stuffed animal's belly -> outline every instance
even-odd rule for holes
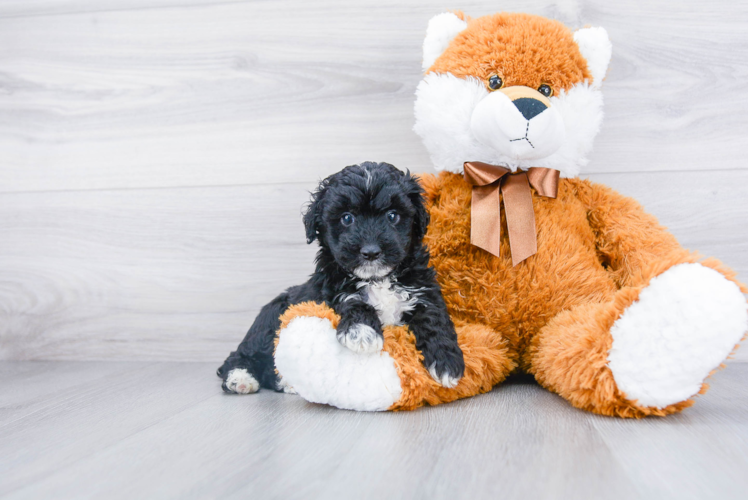
[[[449,310],[456,322],[488,324],[506,337],[511,343],[518,346],[562,310],[589,301],[601,302],[610,298],[617,289],[613,279],[601,263],[596,250],[594,234],[588,222],[586,209],[575,195],[573,181],[562,179],[557,199],[539,197],[533,191],[533,199],[538,252],[516,266],[512,265],[510,241],[507,232],[505,209],[501,211],[501,255],[497,257],[470,244],[470,187],[459,177],[443,176],[440,196],[430,208],[431,222],[426,240],[431,252],[431,262],[434,266]]]

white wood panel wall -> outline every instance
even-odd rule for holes
[[[411,129],[413,92],[420,78],[420,44],[430,16],[456,7],[475,17],[501,9],[553,16],[576,28],[586,24],[606,26],[614,44],[614,56],[605,86],[606,120],[586,175],[637,198],[679,237],[685,246],[722,259],[748,281],[748,6],[741,2],[601,0],[471,2],[290,0],[201,2],[194,0],[0,0],[0,359],[125,359],[220,360],[241,338],[260,307],[283,288],[302,281],[311,270],[314,249],[305,245],[300,210],[317,180],[349,164],[372,159],[423,172],[431,171],[427,153]],[[748,360],[746,349],[736,358]]]

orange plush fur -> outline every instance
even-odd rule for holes
[[[512,371],[517,364],[510,359],[506,342],[487,327],[479,325],[462,324],[457,326],[458,340],[465,356],[465,374],[456,388],[446,389],[436,383],[422,364],[422,356],[415,347],[415,338],[406,326],[388,326],[384,328],[384,349],[394,359],[400,375],[402,390],[401,398],[389,409],[394,410],[411,410],[426,404],[432,405],[451,401],[489,391]],[[333,328],[337,327],[340,317],[326,305],[307,302],[290,307],[281,317],[280,330],[284,329],[295,317],[314,316],[329,320]],[[275,337],[277,346],[279,337]]]
[[[456,320],[467,320],[478,315],[495,331],[504,332],[511,358],[524,370],[534,375],[540,384],[562,395],[577,407],[604,414],[631,417],[668,414],[688,406],[688,401],[661,409],[640,407],[622,397],[616,388],[606,359],[612,340],[607,332],[626,307],[637,299],[640,288],[656,275],[678,263],[695,262],[697,258],[679,246],[676,240],[634,202],[608,188],[578,179],[561,179],[557,199],[533,196],[538,236],[538,253],[519,266],[512,267],[505,220],[502,216],[502,256],[497,258],[470,244],[470,187],[457,174],[443,173],[439,177],[427,176],[424,183],[430,198],[431,223],[427,239],[433,254],[432,262],[440,276],[450,277],[442,285],[448,307]],[[616,228],[625,229],[627,238],[617,238]],[[595,230],[605,226],[605,233]]]
[[[413,336],[405,326],[384,328],[384,348],[394,359],[402,381],[403,395],[390,409],[412,409],[425,404],[442,403],[488,391],[515,370],[533,374],[538,383],[568,400],[573,406],[604,415],[639,418],[649,415],[665,416],[692,405],[691,399],[661,408],[642,406],[628,399],[617,387],[607,359],[613,341],[609,329],[652,279],[677,264],[698,262],[700,257],[682,248],[673,236],[635,202],[606,187],[576,178],[561,178],[557,199],[532,195],[537,231],[537,254],[518,265],[512,266],[504,209],[501,213],[501,257],[496,257],[470,244],[470,214],[471,188],[460,175],[446,172],[422,177],[431,219],[426,239],[448,308],[456,326],[466,365],[465,375],[454,390],[442,388],[429,376],[414,345]],[[522,85],[534,88],[545,82],[557,93],[590,78],[590,73],[570,30],[558,22],[521,14],[501,14],[470,20],[460,13],[456,15],[469,23],[427,72],[448,73],[460,78],[475,77],[485,82],[493,74],[499,75],[507,86]],[[290,308],[283,318],[284,326],[296,316],[323,316],[336,325],[338,317],[324,305],[306,304]],[[733,273],[713,259],[700,262],[737,283]]]
[[[673,237],[633,200],[620,195],[609,188],[580,179],[562,179],[556,200],[532,195],[537,226],[545,230],[538,232],[538,254],[518,266],[512,266],[505,220],[502,213],[502,243],[500,259],[470,244],[470,186],[454,173],[423,176],[431,219],[427,239],[446,302],[455,323],[466,364],[465,374],[456,388],[447,390],[436,383],[423,366],[411,332],[404,326],[384,328],[384,348],[395,361],[402,382],[403,394],[390,410],[410,410],[426,404],[434,405],[486,392],[517,369],[533,374],[540,384],[569,400],[574,406],[600,414],[623,417],[664,416],[692,405],[691,399],[662,408],[640,406],[620,394],[606,361],[611,346],[610,327],[651,278],[676,264],[699,261],[697,256],[681,248]],[[281,318],[281,330],[295,317],[314,316],[329,319],[334,329],[340,318],[326,305],[306,303],[291,307]],[[711,258],[700,262],[735,281],[733,273]],[[484,325],[473,324],[475,317],[483,318]],[[618,230],[626,230],[626,238],[619,238]],[[595,230],[605,226],[605,232]]]
[[[550,85],[556,94],[562,89],[567,91],[575,84],[591,77],[586,63],[568,28],[559,22],[526,14],[501,13],[476,19],[469,19],[459,11],[457,16],[469,21],[467,30],[456,37],[454,41],[430,68],[428,72],[449,73],[461,78],[474,77],[486,82],[491,75],[501,76],[505,86],[522,85],[537,89],[543,83]],[[547,44],[547,39],[552,39],[555,43]],[[532,47],[531,51],[525,50],[528,46]]]

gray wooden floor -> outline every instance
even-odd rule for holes
[[[405,413],[368,414],[344,411],[307,403],[298,397],[265,391],[252,396],[223,395],[214,374],[215,363],[125,362],[42,362],[0,362],[0,496],[11,498],[432,498],[680,498],[744,498],[748,488],[748,363],[733,363],[713,378],[712,390],[682,415],[629,422],[580,412],[526,379],[517,379],[485,395],[451,404]]]

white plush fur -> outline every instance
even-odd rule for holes
[[[490,93],[479,102],[473,111],[471,119],[471,131],[478,141],[490,148],[518,161],[542,159],[556,152],[565,141],[565,130],[564,123],[556,106],[551,106],[528,121],[507,95],[500,91]]]
[[[462,173],[464,161],[479,161],[507,166],[513,170],[535,167],[545,167],[559,170],[562,177],[575,177],[588,161],[587,156],[591,150],[594,138],[598,132],[603,118],[602,103],[602,92],[586,83],[576,85],[569,90],[550,98],[553,110],[562,118],[565,138],[556,151],[543,158],[526,157],[518,158],[489,145],[483,143],[476,137],[472,124],[474,112],[489,95],[483,83],[473,78],[462,79],[449,74],[428,73],[418,86],[416,93],[414,130],[422,138],[436,170],[445,170],[456,173]],[[550,110],[545,110],[538,118]]]
[[[241,368],[235,368],[229,372],[225,383],[227,388],[234,393],[243,394],[249,394],[257,392],[259,390],[260,386],[259,382],[245,369]]]
[[[357,354],[338,343],[336,332],[329,320],[315,317],[299,317],[291,321],[287,328],[281,330],[275,356],[275,364],[284,381],[294,388],[301,397],[312,402],[332,405],[340,408],[363,411],[385,411],[400,398],[402,390],[399,376],[393,360],[386,351],[367,354]]]
[[[698,264],[680,264],[653,279],[641,293],[637,302],[631,305],[615,323],[610,331],[614,341],[608,357],[609,365],[619,389],[631,400],[636,400],[640,405],[659,408],[688,399],[700,390],[703,380],[724,360],[748,329],[748,312],[745,299],[738,286],[717,272]]]
[[[452,13],[443,13],[433,17],[429,22],[426,35],[423,45],[423,71],[427,70],[444,51],[455,36],[467,27],[467,23]]]
[[[578,46],[582,55],[587,60],[588,68],[593,77],[592,86],[596,88],[600,87],[605,76],[612,56],[612,45],[608,37],[607,31],[601,27],[591,27],[578,30],[574,33],[574,39]]]

